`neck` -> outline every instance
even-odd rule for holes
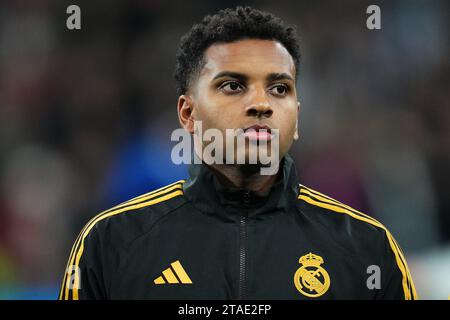
[[[209,166],[216,175],[220,182],[225,185],[241,189],[247,189],[262,194],[268,193],[273,184],[277,181],[278,174],[272,175],[260,175],[260,166],[252,165],[236,165],[214,164]]]

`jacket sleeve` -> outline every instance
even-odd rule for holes
[[[384,276],[384,280],[382,276],[382,286],[380,294],[378,295],[378,299],[399,300],[414,300],[418,299],[414,284],[405,258],[400,247],[388,230],[386,230],[386,237],[384,253],[384,263],[382,273]]]
[[[100,240],[100,233],[97,226],[90,221],[83,229],[80,233],[73,246],[67,264],[59,295],[59,300],[73,300],[96,299],[106,299],[105,287],[104,282],[102,260],[102,243]]]

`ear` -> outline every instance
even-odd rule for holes
[[[299,139],[298,124],[298,118],[300,111],[300,103],[298,100],[297,115],[295,129],[294,136],[294,140],[298,140]]]
[[[187,95],[180,95],[178,99],[177,108],[178,112],[178,116],[180,124],[185,130],[192,134],[194,133],[194,119],[193,115],[194,105],[193,99],[191,96]]]

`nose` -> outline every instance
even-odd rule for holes
[[[266,94],[264,90],[257,90],[260,92],[257,92],[249,105],[246,109],[246,115],[249,116],[261,118],[261,117],[265,117],[269,118],[273,115],[273,110],[267,98]]]

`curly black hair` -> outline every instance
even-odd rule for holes
[[[298,41],[296,35],[295,27],[287,25],[279,18],[269,13],[260,11],[250,7],[243,7],[239,6],[234,9],[227,9],[221,10],[215,14],[205,16],[201,22],[193,26],[190,31],[181,38],[180,45],[176,57],[176,65],[174,75],[177,85],[177,91],[178,95],[185,94],[189,87],[192,81],[204,65],[204,53],[207,48],[215,43],[228,43],[243,39],[253,39],[272,40],[280,42],[287,50],[293,58],[296,70],[296,75],[298,74],[300,59],[300,51]]]

